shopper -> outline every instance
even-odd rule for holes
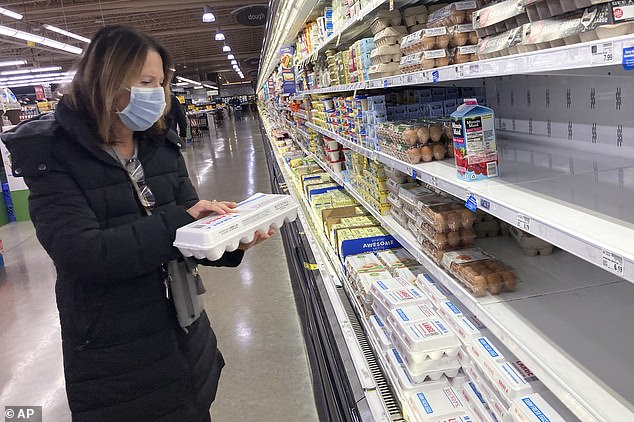
[[[240,103],[237,103],[235,107],[235,120],[240,121],[241,121],[242,115],[242,107]]]
[[[185,113],[179,100],[173,93],[170,97],[170,102],[171,106],[170,111],[168,115],[168,125],[174,132],[178,133],[184,146],[187,139],[187,119]]]
[[[166,297],[162,265],[181,256],[172,245],[176,229],[208,214],[230,212],[235,203],[199,200],[190,180],[174,132],[168,132],[162,117],[170,83],[172,64],[167,52],[155,39],[129,28],[117,26],[101,28],[87,47],[74,79],[55,112],[24,124],[2,137],[12,154],[15,173],[23,176],[30,189],[29,205],[38,238],[53,260],[57,271],[56,296],[60,316],[66,388],[73,422],[125,422],[129,421],[198,422],[209,420],[209,407],[215,396],[219,377],[224,361],[205,312],[185,330],[178,324],[173,301]],[[235,267],[241,262],[244,251],[270,236],[271,230],[215,262],[203,261],[206,265]]]

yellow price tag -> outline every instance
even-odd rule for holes
[[[312,271],[318,270],[319,268],[317,264],[304,262],[304,267],[309,270]]]

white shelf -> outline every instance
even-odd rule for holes
[[[338,183],[343,186],[362,205],[371,212],[394,237],[428,269],[430,275],[447,287],[468,310],[478,316],[497,338],[535,373],[558,399],[582,420],[614,421],[634,419],[634,383],[625,368],[631,367],[631,351],[634,347],[634,330],[631,323],[634,319],[634,286],[603,270],[562,251],[548,257],[524,257],[510,238],[500,238],[478,241],[478,244],[513,267],[523,281],[516,292],[481,298],[476,298],[442,268],[424,253],[412,234],[400,226],[391,216],[382,216],[367,203],[355,189],[310,152],[303,150],[310,156]],[[425,163],[450,168],[452,179],[454,170],[447,162]],[[600,163],[599,168],[610,168],[609,161]],[[583,159],[577,158],[578,167],[583,168]]]
[[[352,150],[357,153],[361,154],[367,157],[372,159],[376,159],[377,155],[376,151],[374,151],[359,145],[333,132],[326,129],[321,128],[307,121],[306,126],[327,136],[335,140],[344,146]]]
[[[610,270],[616,275],[634,283],[634,183],[627,183],[634,181],[634,160],[597,156],[556,147],[549,147],[518,141],[506,141],[502,139],[500,143],[500,177],[488,180],[468,183],[457,179],[453,160],[437,161],[413,165],[384,154],[358,147],[355,151],[401,171],[461,199],[473,195],[479,207],[491,214],[513,225],[518,225],[519,219],[528,223],[528,232],[570,252],[595,265],[608,270],[605,259],[608,255],[622,262],[622,271]],[[343,142],[352,143],[337,135],[314,125],[310,125],[314,130]]]
[[[294,112],[294,114],[295,116],[305,120],[309,120],[309,118],[307,114],[303,112],[301,112],[297,111],[299,112]]]
[[[625,36],[583,43],[491,59],[464,64],[447,66],[439,68],[389,77],[374,79],[362,82],[303,91],[299,93],[305,95],[355,91],[360,90],[376,89],[459,81],[469,79],[521,74],[538,74],[601,67],[621,64],[623,57],[623,48],[634,46],[634,35],[630,34]]]

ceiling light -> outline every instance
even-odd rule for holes
[[[218,89],[216,88],[218,87],[214,86],[207,84],[201,84],[205,87],[211,89]]]
[[[198,86],[193,87],[193,89],[203,89],[203,86],[202,85],[198,85]]]
[[[36,35],[4,26],[0,25],[0,35],[3,35],[36,43],[55,48],[75,54],[80,55],[83,51],[81,48],[73,46],[53,40],[52,39]]]
[[[190,84],[189,82],[179,82],[174,85],[178,86],[186,86]]]
[[[216,19],[210,6],[206,5],[204,7],[202,19],[203,22],[208,23],[215,22]]]
[[[223,41],[225,40],[225,36],[220,30],[216,30],[215,39],[217,41]]]
[[[241,74],[239,75],[241,79],[244,79],[245,78],[243,74]]]
[[[23,17],[24,16],[20,14],[1,7],[0,8],[0,14],[19,20],[21,20]]]
[[[186,82],[193,84],[199,85],[201,83],[198,81],[196,81],[179,76],[178,76],[175,78],[181,81]]]
[[[229,54],[227,57],[228,60],[234,60],[235,58],[233,54]]]
[[[239,67],[236,63],[234,66],[233,64],[233,69],[238,69]]]
[[[6,67],[13,66],[24,65],[28,62],[25,60],[12,60],[10,61],[6,61],[0,62],[0,67]]]
[[[79,35],[51,25],[46,24],[42,26],[48,30],[67,36],[78,40],[86,43],[90,43],[90,39]]]
[[[61,66],[53,66],[51,67],[35,68],[5,71],[0,72],[0,75],[14,75],[31,73],[48,72],[56,71],[61,70]]]
[[[231,50],[230,46],[228,45],[224,45],[223,48],[223,52],[230,52]]]
[[[231,64],[233,65],[237,65],[237,61],[235,60],[231,60]]]

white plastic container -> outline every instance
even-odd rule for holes
[[[409,283],[413,285],[415,284],[417,276],[423,271],[423,268],[419,266],[415,266],[417,267],[397,268],[394,271],[394,276],[399,277],[405,280]]]
[[[323,142],[324,140],[324,144],[327,148],[327,149],[331,151],[338,150],[340,146],[339,147],[339,143],[336,140],[324,137]]]
[[[482,333],[476,324],[476,323],[472,317],[464,316],[459,318],[455,327],[455,332],[464,345],[469,345],[478,338],[482,337]]]
[[[416,281],[416,285],[420,288],[435,305],[438,306],[444,301],[448,299],[451,294],[444,287],[439,284],[434,280],[428,274],[424,273],[417,277]]]
[[[427,302],[427,298],[419,288],[408,286],[410,287],[404,287],[399,289],[375,291],[375,298],[379,300],[388,311],[388,312],[399,307],[411,305],[418,305]]]
[[[390,311],[390,313],[387,319],[387,323],[393,327],[403,327],[404,324],[421,321],[424,321],[437,318],[438,316],[428,304],[422,303],[424,304],[400,307]]]
[[[495,368],[497,377],[495,379],[498,390],[509,400],[513,400],[534,393],[528,382],[525,381],[523,376],[518,372],[510,362],[499,363]]]
[[[374,282],[371,287],[370,290],[374,297],[380,299],[385,295],[387,291],[394,290],[398,290],[410,287],[409,283],[401,279],[395,278],[389,278],[391,279],[379,280]]]
[[[506,421],[509,416],[509,404],[503,402],[491,388],[490,384],[485,379],[475,365],[467,365],[463,364],[463,369],[471,379],[478,387],[490,410],[499,421]]]
[[[459,394],[446,381],[441,385],[434,385],[431,387],[424,386],[419,390],[412,392],[410,399],[410,404],[413,414],[411,415],[414,420],[425,422],[432,421],[436,422],[447,418],[464,416],[468,410],[464,405]]]
[[[370,253],[362,253],[364,254],[353,255],[346,257],[345,263],[347,271],[353,273],[358,274],[362,273],[382,271],[386,271],[383,265],[374,254]]]
[[[473,411],[476,421],[481,422],[496,422],[494,417],[490,412],[487,406],[487,404],[483,396],[472,381],[470,381],[463,384],[460,390],[461,395],[467,406]]]
[[[480,337],[471,343],[469,350],[471,356],[477,362],[475,362],[483,371],[485,376],[492,380],[497,377],[497,365],[504,363],[508,360],[491,342],[487,337]]]
[[[394,280],[390,273],[385,270],[382,271],[378,271],[367,273],[362,273],[358,275],[357,287],[361,295],[367,300],[368,300],[372,297],[371,293],[371,288],[374,283],[378,281],[387,281]]]
[[[554,422],[565,422],[564,418],[559,415],[539,394],[532,394],[515,400],[514,400],[510,410],[511,417],[513,422],[541,422],[545,421]]]
[[[186,258],[193,256],[198,259],[206,258],[212,261],[220,259],[224,253],[236,250],[241,242],[246,243],[253,241],[256,231],[267,232],[271,226],[279,228],[286,222],[296,220],[298,207],[294,200],[289,195],[278,195],[258,193],[238,204],[232,213],[222,215],[214,214],[177,229],[174,244]]]
[[[464,316],[461,310],[450,300],[447,300],[440,303],[438,307],[438,314],[444,318],[449,324],[452,328],[456,329],[458,319]]]
[[[390,340],[386,331],[387,328],[381,319],[377,315],[372,315],[369,319],[370,332],[374,335],[377,344],[384,353],[393,348],[393,346]]]
[[[420,383],[415,382],[406,370],[403,360],[399,353],[396,349],[393,348],[388,350],[386,354],[388,363],[387,368],[391,374],[401,391],[399,392],[405,397],[403,398],[408,399],[411,393],[421,387]]]
[[[333,151],[325,150],[327,158],[329,163],[336,162],[340,161],[341,157],[341,152],[342,151],[338,150]]]
[[[460,341],[452,331],[450,331],[448,325],[441,318],[403,324],[394,327],[393,340],[398,340],[402,346],[401,349],[404,354],[408,354],[414,363],[421,363],[427,359],[437,360],[445,355],[451,357],[456,357],[461,346]]]

